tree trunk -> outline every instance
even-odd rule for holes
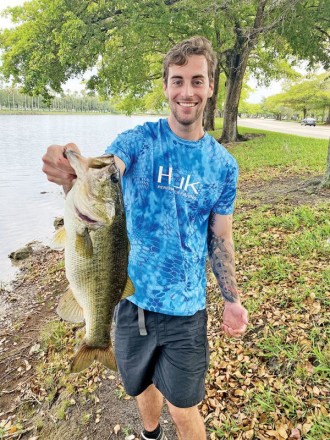
[[[325,122],[326,124],[330,124],[330,105],[328,108],[328,114]]]
[[[214,83],[214,89],[212,97],[208,99],[204,113],[204,129],[207,131],[214,131],[215,129],[215,114],[217,103],[218,91],[219,87],[220,71],[220,66],[218,62],[215,72]]]
[[[326,188],[330,188],[330,137],[329,139],[328,149],[327,162],[327,167],[325,175],[321,183],[321,187]]]
[[[236,142],[244,138],[238,133],[237,128],[238,107],[242,88],[243,80],[247,64],[250,51],[249,47],[247,46],[241,51],[235,49],[227,53],[227,58],[226,63],[229,68],[228,70],[229,74],[227,78],[226,91],[226,98],[224,108],[224,112],[223,129],[221,137],[219,141],[222,143],[227,143]]]
[[[219,142],[225,143],[236,142],[244,138],[238,134],[237,127],[238,106],[242,88],[244,75],[246,70],[250,53],[256,45],[261,32],[263,31],[263,21],[267,0],[258,0],[256,13],[253,26],[248,33],[242,31],[239,21],[235,23],[236,42],[233,49],[226,51],[226,61],[225,59],[227,76],[226,97],[224,111],[223,131]]]

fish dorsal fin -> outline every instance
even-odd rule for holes
[[[93,255],[93,245],[89,232],[87,228],[85,228],[82,234],[80,234],[76,233],[76,236],[75,249],[79,255],[91,258]]]
[[[53,240],[54,244],[63,246],[65,245],[66,237],[66,232],[64,226],[63,226],[57,230],[54,235]]]
[[[125,298],[134,294],[135,290],[134,284],[133,283],[129,276],[127,277],[127,281],[124,289],[123,292],[121,299],[125,299]]]
[[[104,156],[89,158],[88,159],[88,167],[91,168],[98,169],[103,168],[110,165],[114,165],[115,164],[113,155],[104,155]]]
[[[74,323],[79,323],[84,321],[83,310],[76,300],[70,287],[68,287],[64,294],[61,298],[58,305],[57,310],[58,315],[64,320]]]

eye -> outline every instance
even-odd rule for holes
[[[110,178],[113,183],[118,183],[119,181],[119,174],[118,172],[113,174],[110,176]]]
[[[183,82],[179,79],[175,80],[173,80],[172,83],[174,86],[180,86],[182,83]]]
[[[201,80],[195,80],[194,83],[195,86],[202,86],[203,85],[203,81]]]

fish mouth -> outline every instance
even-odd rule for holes
[[[95,220],[82,213],[76,208],[76,212],[79,218],[85,222],[90,223],[88,224],[93,224],[93,225],[98,223],[99,222]]]

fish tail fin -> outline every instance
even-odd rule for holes
[[[79,323],[84,321],[83,310],[76,300],[70,287],[68,287],[66,291],[59,301],[57,309],[57,314],[64,320],[74,323]]]
[[[112,370],[117,371],[117,365],[115,357],[111,343],[110,343],[108,347],[103,348],[95,347],[91,347],[84,343],[83,343],[74,357],[71,367],[71,372],[76,373],[81,371],[90,366],[93,362],[95,360],[101,363],[108,368]]]
[[[59,245],[63,246],[65,245],[66,237],[66,233],[65,228],[63,225],[62,227],[58,229],[55,233],[52,241],[55,245]]]
[[[117,363],[115,357],[115,356],[111,342],[110,345],[105,349],[98,349],[97,354],[96,360],[98,361],[111,370],[116,371],[117,371]]]

